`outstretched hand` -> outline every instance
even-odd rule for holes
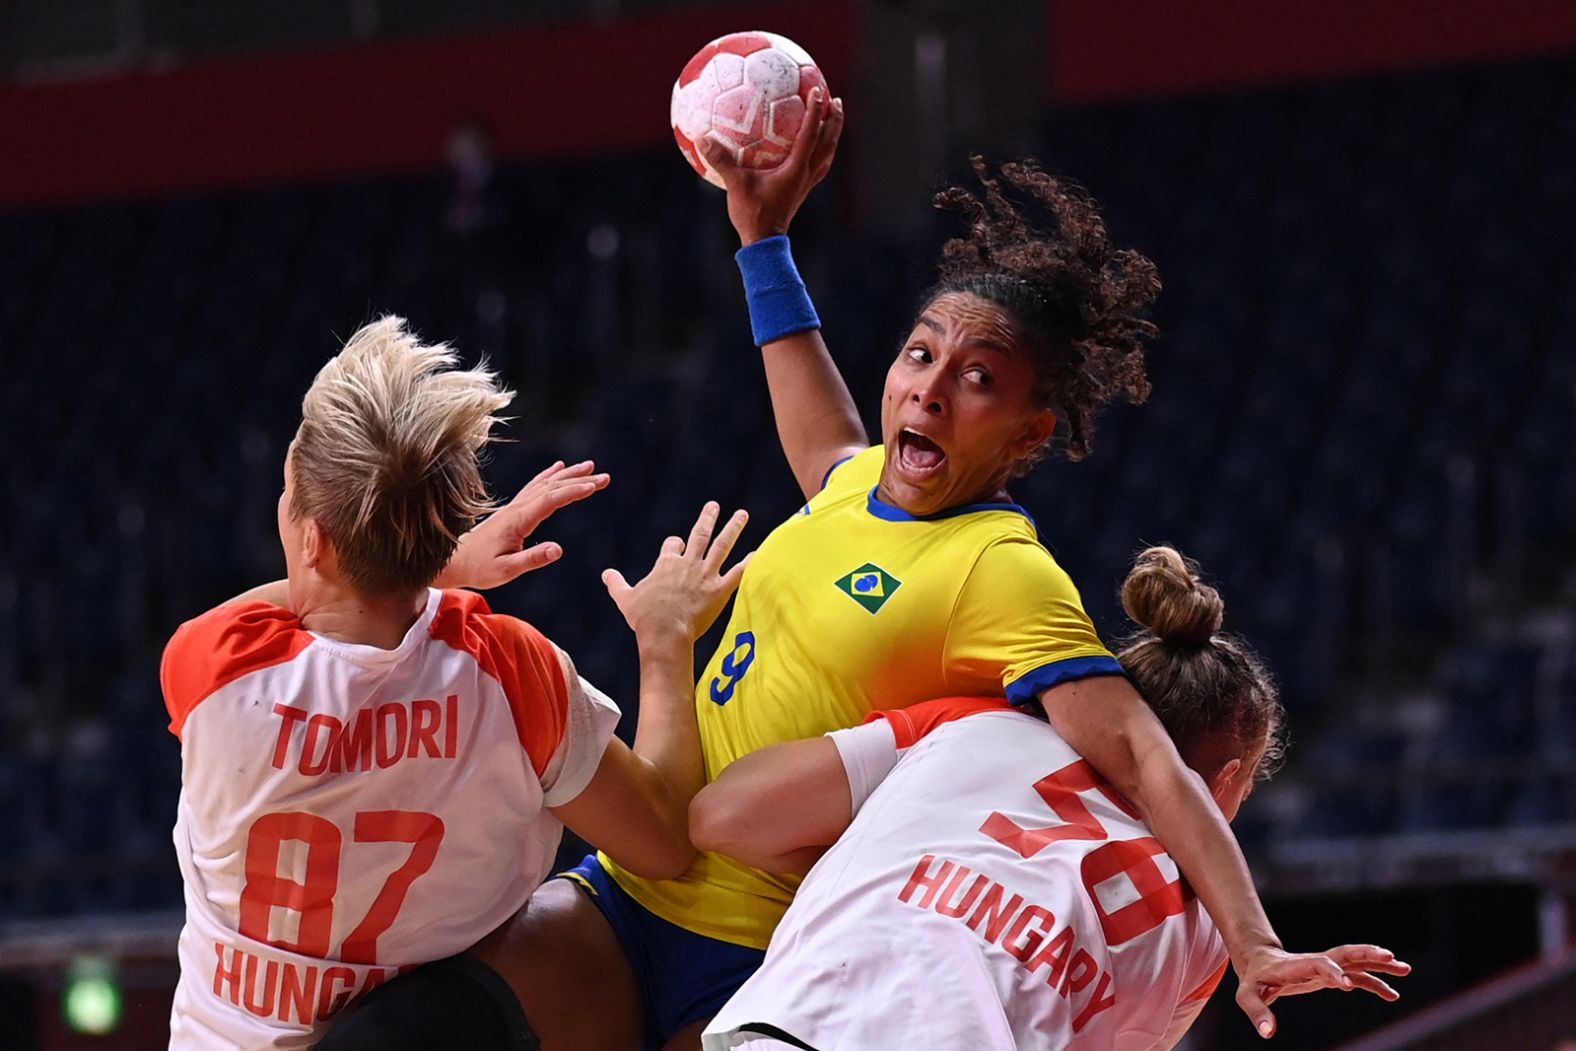
[[[823,88],[813,88],[804,119],[785,159],[772,169],[750,169],[740,166],[729,147],[712,133],[695,144],[708,165],[718,173],[726,186],[728,214],[744,245],[785,232],[811,190],[824,179],[831,166],[845,120],[842,99],[827,99]]]
[[[1265,947],[1254,954],[1245,965],[1238,967],[1239,986],[1236,1000],[1263,1038],[1274,1036],[1276,1025],[1270,1006],[1279,997],[1304,994],[1324,989],[1348,991],[1364,990],[1391,1002],[1400,995],[1377,974],[1404,976],[1411,971],[1410,965],[1396,959],[1393,952],[1375,945],[1342,945],[1321,953],[1292,954],[1277,948]]]
[[[601,575],[611,597],[640,641],[650,638],[670,639],[677,635],[691,644],[710,627],[738,585],[749,560],[748,555],[726,571],[722,569],[747,521],[747,512],[737,510],[714,536],[720,510],[716,502],[707,502],[696,521],[687,541],[672,535],[665,540],[651,572],[637,584],[631,586],[620,572],[610,568]]]
[[[435,586],[487,589],[504,585],[527,573],[553,563],[564,553],[556,542],[542,542],[523,548],[524,541],[553,513],[606,487],[610,475],[596,472],[590,460],[567,466],[559,460],[527,483],[514,498],[464,535]]]

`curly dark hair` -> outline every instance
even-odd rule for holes
[[[922,300],[927,305],[946,294],[972,292],[1007,311],[1020,338],[1034,356],[1037,399],[1066,422],[1065,456],[1074,462],[1089,454],[1096,412],[1118,398],[1141,404],[1151,391],[1145,369],[1143,341],[1158,331],[1143,315],[1161,289],[1155,264],[1135,250],[1114,248],[1096,204],[1082,187],[1048,174],[1033,159],[1001,165],[995,178],[982,156],[970,158],[983,192],[954,185],[934,197],[936,207],[961,211],[971,226],[967,237],[950,239],[943,247],[938,280]],[[1020,475],[1046,454],[1044,445],[1017,467]],[[1048,220],[1034,224],[1039,212]]]

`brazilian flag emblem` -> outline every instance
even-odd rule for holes
[[[835,586],[874,615],[900,586],[902,582],[874,563],[867,563],[837,581]]]

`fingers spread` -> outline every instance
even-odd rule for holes
[[[1382,980],[1369,974],[1361,973],[1351,974],[1354,988],[1367,991],[1387,1001],[1394,1001],[1400,998],[1397,991]]]
[[[1342,988],[1351,988],[1351,983],[1340,965],[1327,954],[1307,954],[1297,956],[1288,961],[1289,966],[1283,970],[1277,969],[1276,977],[1281,978],[1288,984],[1311,983],[1315,986]]]
[[[617,598],[631,589],[626,579],[618,570],[609,568],[603,571],[600,578],[610,594]]]
[[[541,504],[549,509],[556,510],[585,498],[606,487],[608,480],[608,475],[600,475],[565,483],[556,483],[541,496]]]
[[[720,582],[725,589],[725,594],[734,591],[739,585],[749,563],[753,557],[753,551],[743,558],[720,577]]]
[[[1364,967],[1395,962],[1394,952],[1376,945],[1360,944],[1348,944],[1335,947],[1325,954],[1343,968]]]
[[[558,460],[532,478],[516,495],[514,499],[518,500],[537,489],[559,480],[587,475],[594,470],[594,461],[588,460],[567,466],[564,461]]]
[[[549,481],[562,481],[588,475],[594,471],[595,467],[594,460],[585,460],[575,464],[565,466],[560,462],[556,470],[544,473]]]
[[[516,499],[532,486],[545,481],[559,471],[565,467],[563,460],[558,460],[551,465],[540,472],[517,494]]]
[[[719,505],[713,501],[708,501],[703,507],[693,526],[684,550],[689,557],[700,558],[705,556],[720,510]]]
[[[729,557],[748,520],[746,511],[740,510],[735,512],[723,526],[706,555],[706,566],[714,572]]]
[[[516,524],[526,523],[527,532],[553,511],[606,487],[611,478],[607,473],[594,474],[595,466],[593,461],[588,460],[566,467],[560,460],[540,473],[516,493],[506,506],[507,510],[518,513],[521,517]]]

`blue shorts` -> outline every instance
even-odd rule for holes
[[[633,968],[641,992],[648,1049],[658,1049],[676,1030],[714,1015],[763,962],[765,952],[697,934],[662,919],[634,900],[615,882],[593,853],[573,868],[557,875],[575,882],[608,921]]]

